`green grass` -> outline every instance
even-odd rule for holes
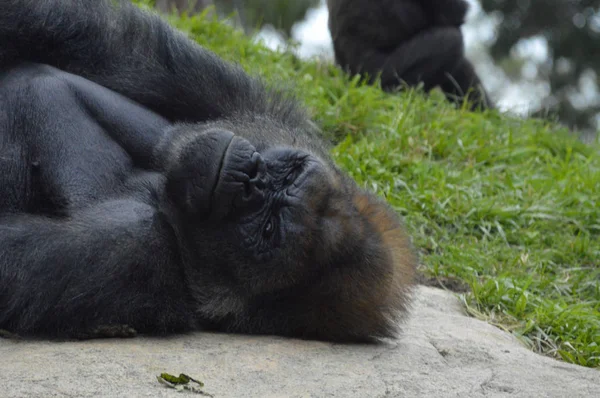
[[[510,331],[536,351],[587,367],[600,367],[600,145],[585,145],[555,125],[533,120],[520,120],[491,112],[480,114],[454,109],[437,94],[427,98],[415,90],[393,95],[349,78],[332,65],[300,61],[290,53],[276,53],[256,44],[228,26],[211,19],[182,17],[170,19],[175,26],[187,32],[197,41],[226,59],[240,63],[251,73],[258,73],[274,84],[292,82],[292,88],[327,135],[338,143],[332,151],[335,160],[362,185],[378,192],[403,216],[421,254],[421,272],[446,284],[463,284],[471,288],[462,297],[471,314]]]

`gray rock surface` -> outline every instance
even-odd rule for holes
[[[181,371],[205,382],[205,391],[217,397],[567,397],[600,397],[600,372],[560,362],[532,353],[511,336],[484,322],[465,316],[457,299],[450,293],[427,287],[418,287],[413,311],[401,339],[378,345],[344,345],[279,338],[199,333],[162,339],[144,338],[57,343],[40,341],[31,342],[0,339],[0,397],[176,397],[181,395],[200,396],[187,392],[181,393],[157,383],[156,375],[167,372],[178,375]]]

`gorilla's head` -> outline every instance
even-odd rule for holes
[[[198,303],[200,317],[207,325],[223,331],[283,335],[341,341],[359,341],[395,335],[399,315],[405,312],[416,260],[397,217],[386,204],[363,190],[315,150],[265,141],[250,142],[252,134],[247,132],[246,139],[224,128],[210,126],[201,133],[183,134],[178,145],[178,158],[168,178],[167,191],[180,210],[179,225],[190,287]]]

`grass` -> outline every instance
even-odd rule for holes
[[[462,297],[471,314],[512,332],[535,351],[588,367],[600,367],[600,144],[585,145],[558,126],[540,121],[515,119],[495,112],[476,113],[454,108],[437,95],[427,97],[415,90],[393,95],[346,76],[333,65],[300,61],[291,52],[275,53],[252,41],[225,24],[200,16],[189,18],[184,16],[170,21],[197,41],[226,59],[240,63],[251,73],[258,73],[271,83],[292,82],[292,89],[308,108],[327,136],[337,142],[332,153],[337,162],[361,184],[379,193],[403,216],[421,254],[422,273],[444,284],[469,287]]]

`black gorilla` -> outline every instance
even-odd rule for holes
[[[397,88],[403,83],[409,86],[415,86],[422,82],[426,91],[439,86],[449,100],[460,104],[467,96],[474,109],[478,108],[493,107],[471,63],[465,58],[463,38],[460,28],[468,10],[468,4],[463,0],[327,0],[329,12],[329,27],[333,40],[336,62],[353,74],[367,74],[371,80],[380,75],[382,88],[386,90]]]
[[[90,337],[144,333],[162,334],[207,328],[230,332],[272,334],[342,341],[359,341],[395,335],[398,316],[406,312],[416,259],[395,212],[336,168],[299,105],[185,38],[160,19],[125,2],[113,0],[0,0],[0,263],[0,328],[25,336]]]

